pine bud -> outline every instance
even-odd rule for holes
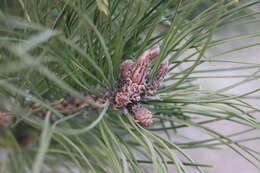
[[[134,115],[134,119],[141,125],[145,127],[147,127],[153,124],[153,116],[151,112],[146,108],[145,107],[141,107],[138,105],[136,105],[132,107],[132,111]]]

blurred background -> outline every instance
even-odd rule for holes
[[[240,173],[259,173],[259,171],[244,159],[225,147],[221,146],[221,150],[196,149],[188,151],[192,158],[193,158],[199,162],[215,164],[215,168],[208,170],[211,173],[229,173],[233,172]],[[244,80],[238,76],[252,76],[255,71],[260,69],[243,69],[236,70],[242,65],[231,63],[213,63],[204,63],[196,70],[206,70],[223,69],[223,72],[213,72],[205,74],[205,76],[234,76],[229,78],[220,78],[210,79],[200,78],[196,81],[203,89],[212,90],[212,91],[226,87]],[[245,39],[242,41],[234,41],[230,43],[212,48],[207,52],[207,56],[215,55],[226,50],[228,50],[247,45],[257,44],[259,45],[253,47],[244,49],[228,54],[224,56],[214,57],[216,59],[239,61],[260,64],[260,39],[258,35],[258,38]],[[216,40],[227,37],[253,33],[260,30],[260,22],[254,24],[250,23],[243,25],[236,25],[223,29],[214,36]],[[245,128],[229,121],[221,121],[219,122],[210,124],[210,128],[219,132],[227,135],[238,131],[245,130]],[[258,73],[258,79],[238,86],[228,91],[229,93],[240,94],[260,88],[260,77]],[[205,139],[205,133],[200,132],[195,129],[190,129],[186,128],[180,131],[184,135],[194,140]],[[259,100],[260,96],[260,91],[253,95],[259,99],[248,99],[247,101],[255,106],[255,107],[260,108],[260,104]],[[247,145],[258,150],[260,147],[260,139],[252,142],[246,142]],[[249,138],[255,136],[260,137],[260,131],[257,131],[240,136],[240,138]],[[260,12],[260,6],[258,5],[250,9],[256,12]],[[256,117],[260,120],[260,113],[255,113]],[[248,1],[240,1],[244,3]],[[259,18],[255,19],[259,21]]]

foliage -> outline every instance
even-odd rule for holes
[[[174,164],[178,173],[187,172],[187,166],[195,167],[199,172],[204,172],[203,167],[212,167],[213,165],[198,163],[186,154],[186,149],[205,148],[213,148],[219,145],[225,145],[256,167],[259,162],[259,152],[247,146],[243,142],[260,138],[237,140],[233,138],[242,134],[259,129],[259,122],[253,115],[260,110],[247,102],[246,98],[259,91],[259,89],[238,95],[228,94],[229,90],[245,83],[256,79],[259,71],[259,64],[250,64],[246,62],[221,60],[217,59],[218,55],[223,55],[246,48],[258,45],[260,43],[240,47],[207,57],[205,53],[211,48],[237,40],[255,37],[259,37],[259,32],[217,40],[213,37],[215,33],[229,25],[242,25],[251,22],[258,22],[259,12],[251,11],[250,7],[259,4],[259,0],[242,3],[238,1],[230,1],[220,0],[210,3],[200,0],[189,1],[181,0],[170,1],[164,0],[77,0],[73,1],[65,0],[26,0],[9,1],[5,0],[1,2],[0,21],[0,92],[1,110],[11,106],[10,116],[15,116],[15,121],[6,127],[1,127],[0,145],[8,150],[0,163],[2,172],[31,172],[35,173],[44,172],[62,172],[65,168],[69,173],[77,169],[81,172],[93,172],[97,173],[108,172],[149,172],[143,165],[150,164],[155,172],[168,172],[169,166]],[[145,50],[157,44],[161,45],[161,53],[153,65],[151,73],[154,75],[162,61],[168,61],[170,65],[170,70],[164,84],[157,92],[161,96],[162,100],[148,101],[144,102],[154,114],[155,122],[152,127],[144,128],[134,122],[131,116],[127,116],[105,104],[97,105],[98,111],[89,111],[79,110],[68,115],[55,109],[52,105],[44,101],[52,98],[65,99],[71,97],[84,98],[85,93],[98,96],[103,88],[115,90],[119,76],[119,64],[126,59],[135,59]],[[239,69],[250,68],[257,70],[253,75],[247,77],[238,83],[215,91],[208,91],[198,88],[194,81],[194,73],[202,75],[210,71],[197,71],[197,67],[206,62],[225,62],[241,64]],[[180,143],[171,137],[181,129],[190,127],[198,129],[211,136],[207,139]],[[211,129],[211,123],[219,121],[230,121],[249,128],[248,130],[237,132],[226,136]],[[45,117],[38,117],[30,112],[26,112],[24,108],[32,103],[37,103],[50,111]],[[224,69],[215,69],[219,72]]]

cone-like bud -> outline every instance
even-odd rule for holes
[[[136,121],[137,122],[141,125],[145,127],[147,127],[153,124],[153,116],[151,112],[146,108],[139,105],[135,105],[131,107],[133,108],[132,109],[131,111],[133,112],[134,118]]]
[[[122,64],[121,62],[120,69],[120,77],[121,81],[123,79],[125,79],[130,76],[130,72],[133,68],[135,64],[135,62],[131,60],[125,60]]]
[[[160,47],[158,46],[156,46],[147,50],[138,58],[137,63],[139,65],[144,65],[151,62],[154,59],[158,56],[160,52]]]
[[[166,74],[168,70],[168,63],[164,64],[162,64],[159,69],[154,78],[151,84],[147,86],[147,89],[152,91],[157,89],[159,88],[161,83],[166,75]]]

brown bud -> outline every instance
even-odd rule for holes
[[[132,107],[132,111],[134,115],[134,119],[141,125],[145,127],[147,127],[153,124],[153,116],[152,114],[147,108],[138,106],[138,105]]]
[[[159,69],[156,75],[157,80],[159,80],[161,82],[164,78],[167,72],[169,67],[168,63],[164,64],[162,64]]]
[[[125,60],[125,61],[121,63],[120,68],[120,76],[121,80],[125,79],[126,78],[130,75],[130,71],[134,68],[135,62],[131,60]]]
[[[161,83],[166,75],[167,71],[168,71],[168,67],[169,67],[168,63],[164,64],[162,64],[159,69],[154,78],[151,85],[148,85],[147,88],[149,90],[155,90],[159,88]]]
[[[130,80],[131,78],[132,82],[139,84],[143,84],[145,82],[145,78],[150,65],[152,60],[156,58],[159,54],[160,50],[160,47],[158,46],[151,48],[145,51],[137,60],[137,62],[135,66],[131,71]]]
[[[160,47],[158,46],[154,46],[156,47],[153,47],[147,50],[138,58],[137,63],[139,65],[144,65],[148,63],[154,59],[158,56],[160,52]]]

